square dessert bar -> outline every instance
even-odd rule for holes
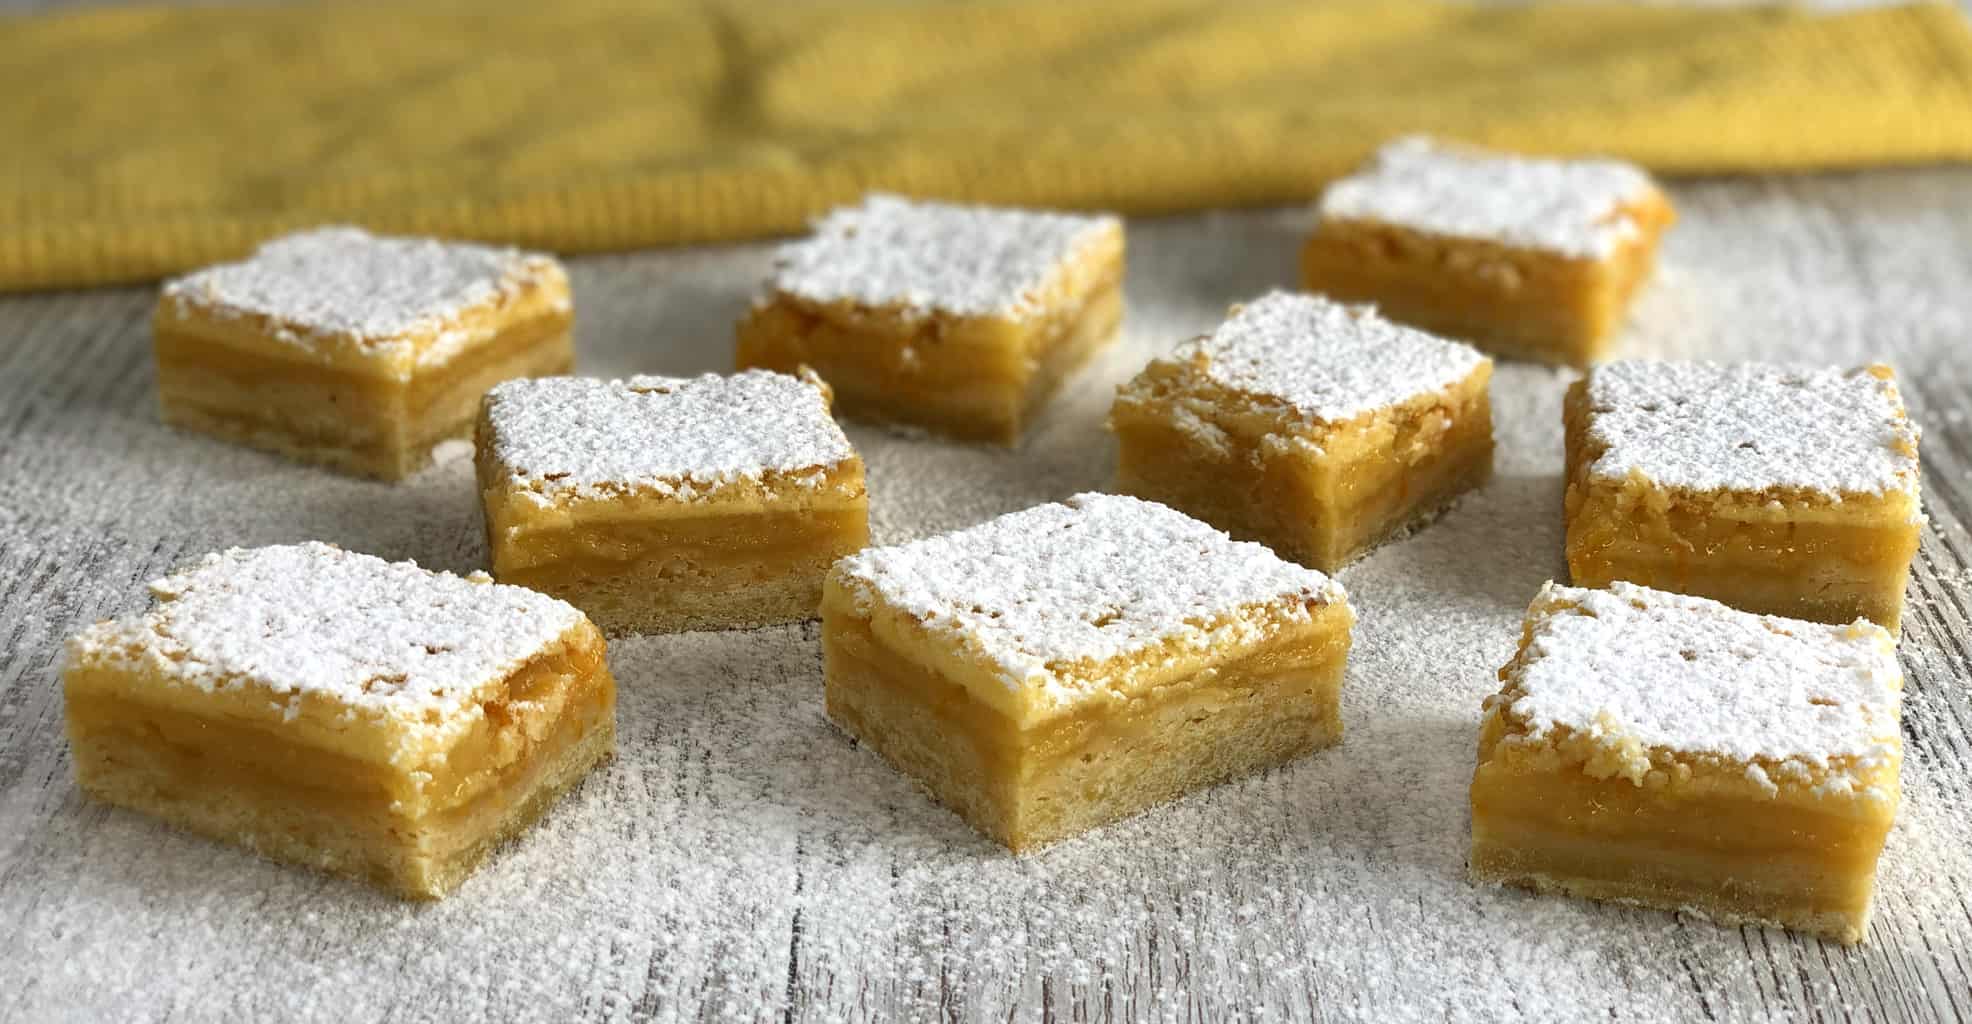
[[[366,880],[411,898],[439,898],[460,883],[496,844],[522,831],[613,750],[615,690],[601,634],[577,610],[559,601],[476,575],[464,578],[313,543],[223,552],[151,584],[154,605],[145,613],[91,626],[70,641],[64,673],[68,732],[80,787],[97,798],[275,859]]]
[[[365,476],[396,480],[425,467],[436,443],[469,433],[481,394],[507,378],[566,372],[572,365],[570,292],[564,270],[548,256],[477,245],[373,236],[354,228],[325,228],[269,241],[244,262],[216,266],[166,284],[152,320],[162,415],[176,426]]]
[[[1650,274],[1659,237],[1676,219],[1668,200],[1641,169],[1615,161],[1531,159],[1411,137],[1386,145],[1363,169],[1330,185],[1318,203],[1318,224],[1302,251],[1303,284],[1309,289],[1349,300],[1369,300],[1396,320],[1474,342],[1503,356],[1583,366],[1600,358],[1619,326],[1633,294]]]
[[[799,377],[757,370],[684,379],[647,376],[615,381],[563,377],[508,381],[485,397],[477,431],[477,468],[494,573],[499,579],[567,599],[611,632],[661,632],[747,627],[815,618],[825,573],[833,561],[868,544],[867,497],[862,462],[830,415],[829,388],[805,369]]]
[[[1676,911],[1695,911],[1722,923],[1774,924],[1853,944],[1868,926],[1877,861],[1899,805],[1901,677],[1890,634],[1874,624],[1827,625],[1736,611],[1714,601],[1617,583],[1607,591],[1545,586],[1527,613],[1519,652],[1499,673],[1504,689],[1487,699],[1473,781],[1471,871],[1476,879]]]
[[[1315,568],[1334,572],[1372,546],[1430,517],[1490,474],[1493,446],[1488,388],[1493,364],[1470,347],[1385,321],[1368,306],[1348,306],[1319,297],[1275,292],[1239,308],[1215,331],[1156,361],[1120,389],[1108,423],[1119,439],[1119,489],[1167,504]]]
[[[1340,740],[1339,695],[1354,616],[1339,585],[1163,506],[1126,497],[1086,494],[1004,516],[964,531],[850,556],[832,570],[822,604],[826,707],[831,720],[922,785],[985,834],[1018,851],[1059,840],[1221,781],[1260,771]]]
[[[875,194],[856,207],[836,210],[818,224],[813,237],[781,248],[767,290],[738,327],[737,364],[789,372],[810,365],[832,385],[848,417],[920,427],[962,439],[1013,443],[1067,376],[1113,338],[1122,315],[1123,229],[1118,219],[913,201]]]
[[[1602,365],[1571,387],[1566,402],[1566,552],[1573,583],[1596,587],[1618,580],[1714,598],[1745,610],[1829,622],[1865,617],[1897,632],[1908,572],[1922,533],[1917,430],[1907,417],[1891,370],[1879,365],[1851,371],[1689,362],[1623,361]]]

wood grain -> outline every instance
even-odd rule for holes
[[[0,1019],[163,1019],[1190,1020],[1486,1019],[1594,1014],[1616,1018],[1972,1021],[1972,879],[1961,841],[1972,807],[1972,334],[1972,170],[1924,170],[1792,180],[1685,183],[1665,274],[1640,304],[1629,351],[1896,363],[1921,423],[1928,514],[1904,635],[1910,768],[1922,775],[1892,847],[1909,856],[1885,882],[1867,944],[1848,950],[1784,933],[1471,889],[1459,877],[1458,770],[1487,680],[1460,669],[1456,715],[1417,718],[1398,734],[1381,704],[1358,696],[1345,746],[1309,765],[1217,791],[1029,862],[1001,858],[823,725],[814,706],[813,627],[616,645],[627,694],[622,755],[531,836],[439,908],[406,908],[354,886],[276,867],[83,802],[69,778],[56,667],[61,639],[80,625],[139,605],[143,582],[214,546],[319,537],[440,568],[475,569],[485,557],[465,466],[453,462],[397,488],[340,479],[166,430],[156,419],[144,289],[0,298]],[[1287,280],[1300,214],[1262,211],[1133,223],[1130,340],[1073,389],[1028,447],[1009,454],[854,431],[870,463],[879,539],[912,537],[1103,482],[1112,453],[1096,428],[1107,388],[1148,354],[1209,323],[1224,303]],[[1555,568],[1554,398],[1566,375],[1504,367],[1501,477],[1444,523],[1343,576],[1364,614],[1353,693],[1430,672],[1417,647],[1438,631],[1478,637],[1471,664],[1497,663],[1518,604]],[[592,258],[574,263],[582,368],[600,374],[723,369],[734,321],[767,259],[759,246]],[[1386,772],[1362,757],[1421,748]]]

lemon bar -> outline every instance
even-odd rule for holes
[[[481,395],[495,383],[509,378],[567,372],[572,365],[571,302],[567,278],[559,263],[544,255],[459,243],[374,236],[354,228],[324,228],[269,241],[243,262],[216,266],[166,284],[154,313],[153,326],[162,416],[175,426],[364,476],[396,480],[424,468],[436,443],[469,434]]]
[[[1908,418],[1891,370],[1881,365],[1852,370],[1674,361],[1619,361],[1598,367],[1571,388],[1565,403],[1567,463],[1566,552],[1573,583],[1598,587],[1617,579],[1712,598],[1745,610],[1840,624],[1861,615],[1897,632],[1908,573],[1922,533],[1917,429]]]
[[[373,882],[408,898],[438,898],[462,882],[497,843],[518,834],[613,750],[615,690],[600,633],[574,607],[476,574],[465,578],[311,543],[227,551],[152,583],[149,611],[88,627],[69,642],[64,674],[68,734],[80,788],[97,798],[278,860]]]
[[[812,372],[797,376],[754,370],[728,376],[709,374],[693,378],[639,377],[616,381],[561,377],[505,381],[486,395],[477,430],[477,472],[495,576],[567,600],[611,632],[647,633],[746,627],[811,619],[818,614],[823,577],[833,561],[868,544],[867,496],[862,462],[830,414],[830,391]]]
[[[818,224],[812,237],[780,248],[765,292],[738,326],[737,365],[790,372],[809,365],[833,386],[846,417],[928,429],[955,438],[1013,444],[1065,378],[1114,337],[1122,314],[1123,228],[1116,218],[944,204],[874,194],[858,206],[836,210]]]
[[[1488,387],[1493,363],[1470,347],[1389,322],[1367,306],[1352,306],[1315,296],[1275,292],[1239,308],[1215,331],[1156,361],[1120,389],[1108,421],[1119,442],[1119,490],[1165,503],[1310,566],[1333,572],[1378,543],[1428,519],[1490,474],[1493,445]]]
[[[1328,187],[1318,203],[1318,223],[1302,250],[1302,280],[1307,289],[1347,300],[1372,301],[1391,318],[1475,343],[1501,356],[1581,367],[1603,357],[1636,291],[1651,274],[1659,237],[1676,219],[1670,202],[1641,169],[1617,161],[1534,159],[1408,136],[1384,147],[1360,170]]]
[[[1718,602],[1618,583],[1603,591],[1549,585],[1530,605],[1517,655],[1499,672],[1504,688],[1486,701],[1473,782],[1471,870],[1476,879],[1669,910],[1695,911],[1719,922],[1776,925],[1854,944],[1866,933],[1877,863],[1900,802],[1902,677],[1889,633],[1866,620],[1835,626],[1736,611]]]
[[[980,831],[1018,852],[1058,840],[1213,784],[1266,769],[1341,739],[1339,696],[1354,617],[1341,588],[1320,573],[1281,560],[1259,545],[1239,542],[1170,508],[1128,497],[1087,494],[1010,514],[963,531],[850,556],[832,569],[822,603],[826,712],[841,728],[913,778]]]

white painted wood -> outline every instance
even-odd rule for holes
[[[619,641],[612,656],[623,689],[620,757],[444,904],[411,907],[355,885],[277,866],[84,802],[70,780],[55,667],[60,639],[84,622],[141,605],[143,581],[212,547],[311,538],[462,571],[485,561],[467,462],[457,459],[397,487],[354,481],[167,430],[157,422],[144,288],[0,298],[0,1019],[1080,1020],[1655,1018],[1965,1021],[1972,1018],[1972,395],[1972,170],[1927,170],[1679,186],[1682,221],[1624,346],[1626,352],[1896,363],[1923,425],[1928,529],[1906,619],[1908,803],[1890,848],[1868,944],[1849,950],[1786,934],[1478,888],[1463,880],[1464,802],[1479,703],[1538,582],[1560,572],[1558,397],[1570,374],[1520,365],[1501,368],[1499,476],[1434,527],[1342,574],[1362,617],[1348,687],[1344,745],[1269,776],[1225,787],[1020,861],[985,843],[823,722],[814,627]],[[1133,222],[1127,338],[1065,394],[1030,443],[1013,453],[853,429],[870,465],[878,540],[914,537],[1106,483],[1114,451],[1099,426],[1112,384],[1240,299],[1290,281],[1303,215],[1263,210]],[[764,247],[750,245],[575,260],[581,368],[598,375],[725,369],[734,321],[767,264]]]

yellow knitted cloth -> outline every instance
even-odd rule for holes
[[[420,0],[410,3],[225,9],[139,7],[0,23],[0,290],[140,280],[240,254],[262,237],[327,220],[394,231],[493,239],[570,252],[778,234],[870,188],[984,201],[1145,212],[1305,199],[1391,134],[1421,130],[1527,151],[1619,154],[1668,173],[1778,170],[1972,158],[1972,33],[1953,10],[1927,5],[1822,17],[1788,10],[1583,6],[1480,8],[1421,0],[1322,3],[1197,0],[1003,0],[962,5],[836,0],[795,4],[748,0]]]

